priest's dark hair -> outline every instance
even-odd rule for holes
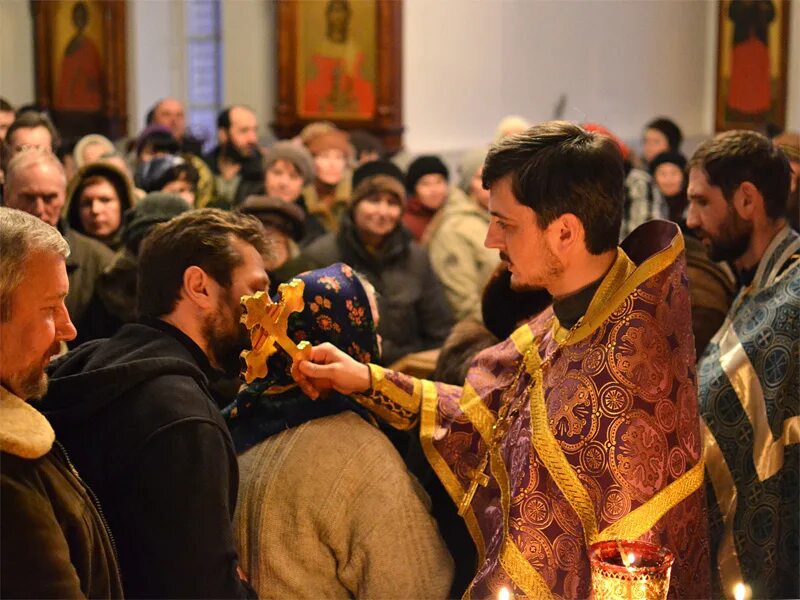
[[[563,121],[550,121],[532,127],[522,133],[504,138],[491,147],[484,164],[483,187],[488,189],[499,180],[509,176],[513,194],[520,203],[529,207],[535,212],[539,225],[543,229],[561,215],[568,213],[574,214],[584,226],[586,249],[595,256],[616,247],[621,226],[624,197],[624,172],[622,155],[618,146],[610,137],[588,132],[576,125]]]

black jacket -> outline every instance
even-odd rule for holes
[[[432,268],[426,251],[412,240],[410,233],[400,225],[388,235],[379,253],[372,254],[358,238],[350,212],[343,214],[339,232],[326,234],[301,251],[316,266],[321,267],[341,261],[365,275],[376,288],[380,315],[378,331],[382,337],[382,364],[388,365],[407,354],[441,346],[451,329],[453,322],[452,315],[441,285]]]
[[[112,339],[87,342],[52,365],[49,391],[41,406],[86,482],[98,495],[117,543],[126,597],[146,598],[223,598],[246,597],[253,592],[239,580],[231,523],[238,487],[238,467],[230,436],[208,387],[208,374],[213,373],[204,354],[191,339],[162,321],[126,324]]]

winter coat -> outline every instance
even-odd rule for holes
[[[199,597],[210,598],[246,597],[251,591],[237,576],[237,556],[233,542],[231,523],[237,494],[238,470],[231,438],[207,385],[213,372],[202,350],[186,335],[161,320],[150,320],[124,325],[112,339],[88,342],[51,365],[50,390],[40,405],[82,475],[99,497],[117,542],[126,596],[149,598]]]
[[[89,492],[80,479],[60,445],[56,442],[53,430],[43,415],[29,404],[4,388],[0,388],[0,548],[0,598],[122,598],[122,585],[111,536]]]
[[[488,249],[484,245],[490,218],[488,211],[484,209],[472,198],[460,192],[452,194],[442,213],[442,217],[432,234],[428,247],[432,267],[442,283],[446,295],[457,321],[469,318],[482,322],[481,299],[484,288],[499,261],[499,256],[496,250]]]
[[[450,588],[454,566],[430,513],[430,501],[383,433],[352,412],[346,412],[310,421],[267,438],[240,457],[242,482],[235,524],[244,567],[261,598],[445,598]]]
[[[400,225],[388,235],[377,254],[368,250],[360,240],[351,216],[349,212],[343,214],[339,233],[328,233],[301,251],[317,268],[337,262],[344,262],[366,276],[378,292],[378,305],[380,316],[378,331],[382,337],[383,351],[382,363],[388,365],[407,354],[440,346],[447,336],[454,321],[441,285],[432,268],[427,253],[412,239],[408,231]]]

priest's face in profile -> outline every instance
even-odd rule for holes
[[[564,272],[564,265],[554,251],[550,238],[553,233],[550,227],[540,228],[536,213],[531,208],[520,203],[513,194],[510,175],[499,180],[491,186],[489,201],[490,223],[485,242],[487,248],[498,250],[511,275],[510,283],[513,290],[520,291],[535,289],[550,289]]]

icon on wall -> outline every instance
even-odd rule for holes
[[[720,0],[719,5],[718,52],[716,116],[716,127],[717,131],[740,128],[764,130],[769,126],[784,129],[786,114],[790,0]]]
[[[124,135],[127,126],[125,39],[125,2],[121,0],[52,0],[47,2],[32,2],[35,35],[37,104],[47,108],[65,138],[75,138],[90,132],[98,132],[114,137]]]
[[[278,100],[273,128],[279,137],[291,137],[308,123],[319,120],[328,120],[345,129],[366,129],[382,139],[390,151],[400,147],[402,128],[401,92],[402,21],[402,2],[374,0],[283,0],[277,4],[278,64]]]

